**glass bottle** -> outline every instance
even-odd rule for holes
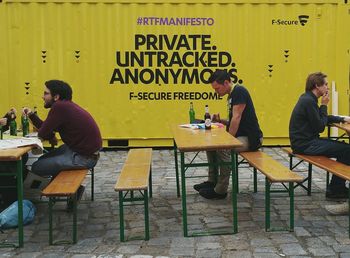
[[[22,128],[23,136],[25,136],[29,134],[29,125],[28,116],[26,113],[22,115],[22,120],[21,118],[22,124]]]
[[[204,117],[205,123],[205,128],[206,130],[211,129],[211,117],[209,112],[209,108],[208,105],[205,105],[205,113]]]
[[[18,136],[17,135],[17,124],[15,118],[16,120],[16,117],[14,113],[11,114],[10,129],[10,135]]]
[[[189,114],[190,122],[191,124],[195,122],[195,112],[193,107],[193,103],[191,102],[190,101],[190,105]]]

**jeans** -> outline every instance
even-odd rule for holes
[[[297,152],[301,154],[312,155],[320,155],[325,156],[331,158],[336,158],[338,162],[348,165],[350,165],[350,144],[345,143],[327,139],[315,139],[301,152]],[[330,190],[336,190],[340,188],[345,187],[345,180],[333,174],[330,185]]]
[[[60,172],[64,170],[90,169],[94,167],[98,160],[98,156],[94,156],[88,157],[77,153],[71,150],[67,145],[64,144],[52,151],[41,156],[37,161],[33,163],[32,168],[32,172],[37,175],[45,177],[50,176],[54,177]]]
[[[216,171],[214,167],[210,166],[209,168],[208,181],[213,183],[216,184],[214,191],[219,194],[223,194],[227,193],[231,171],[231,167],[227,165],[221,165],[220,168],[220,173],[218,176],[218,171]],[[209,163],[213,163],[215,159],[216,156],[218,160],[218,161],[225,162],[231,162],[231,151],[229,150],[220,150],[216,151],[208,151],[207,154],[207,158]],[[236,153],[237,152],[249,151],[249,146],[248,137],[237,137],[238,140],[242,142],[243,146],[234,149]],[[216,181],[217,178],[217,183]]]

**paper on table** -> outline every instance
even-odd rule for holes
[[[24,138],[9,139],[5,140],[0,140],[0,149],[9,149],[27,146],[33,145],[38,149],[43,150],[43,146],[41,141],[37,138],[26,138],[22,137]]]
[[[348,116],[338,115],[341,117],[350,119],[350,116]]]
[[[205,129],[205,125],[204,123],[201,123],[197,124],[184,124],[178,125],[181,127],[193,129]],[[211,126],[212,129],[219,128],[223,128],[224,126],[223,124],[219,123],[212,123]]]

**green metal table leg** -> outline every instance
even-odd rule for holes
[[[253,177],[254,179],[253,178],[254,182],[254,193],[257,193],[257,170],[254,166],[253,171]]]
[[[291,155],[289,155],[289,159],[290,157],[289,162],[289,169],[292,170],[293,166],[293,160],[292,162],[293,156]]]
[[[123,204],[123,191],[119,191],[119,211],[120,215],[119,213],[120,221],[120,241],[123,242],[125,241],[124,236],[124,221]]]
[[[149,215],[148,198],[148,192],[146,189],[144,192],[144,204],[145,220],[145,240],[149,240],[150,236],[149,229]]]
[[[91,201],[94,201],[94,168],[90,169],[91,173]]]
[[[180,188],[179,177],[178,164],[177,147],[175,141],[174,142],[174,150],[175,164],[176,180],[177,193],[177,197],[180,197]]]
[[[186,197],[186,193],[185,174],[185,170],[184,165],[185,167],[184,153],[182,152],[180,153],[181,167],[181,179],[182,197],[182,201],[183,219],[183,225],[184,237],[188,237],[187,220],[187,216]]]
[[[53,245],[53,237],[52,220],[52,214],[53,202],[52,197],[49,197],[49,245]]]
[[[327,171],[326,176],[326,190],[329,186],[329,180],[330,174],[329,176],[329,171]]]
[[[130,194],[131,199],[135,198],[134,197],[134,190],[133,192],[131,189]]]
[[[311,196],[311,191],[312,175],[312,165],[313,164],[309,163],[308,168],[308,183],[307,190],[308,196]]]
[[[231,150],[231,167],[232,175],[232,198],[233,216],[233,233],[237,233],[238,231],[238,221],[237,202],[237,187],[238,181],[237,183],[237,178],[236,173],[237,175],[236,164],[236,159],[237,157],[234,151],[235,150]]]
[[[270,227],[270,183],[266,176],[265,181],[265,230],[268,231],[269,231]]]
[[[149,184],[149,197],[152,198],[152,165],[150,168]]]
[[[74,244],[77,243],[77,194],[74,194],[73,199],[73,242]]]
[[[22,160],[18,160],[17,162],[16,160],[16,174],[17,184],[18,204],[18,237],[19,247],[23,247],[23,241],[24,237],[23,228],[23,184],[22,165]]]
[[[235,169],[236,185],[236,192],[239,193],[239,181],[238,166],[238,155],[237,153],[233,154],[235,155]]]
[[[289,185],[290,208],[290,227],[289,231],[292,232],[294,231],[294,183],[292,182],[290,182]]]

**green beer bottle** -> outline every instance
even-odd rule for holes
[[[28,116],[27,114],[23,114],[22,117],[22,127],[23,137],[29,134],[29,125]]]
[[[193,103],[191,102],[190,101],[190,105],[189,114],[190,122],[191,124],[195,122],[195,112],[193,107]]]
[[[14,113],[11,114],[10,129],[10,135],[18,136],[17,135],[17,124],[15,118],[16,120],[16,117]]]

